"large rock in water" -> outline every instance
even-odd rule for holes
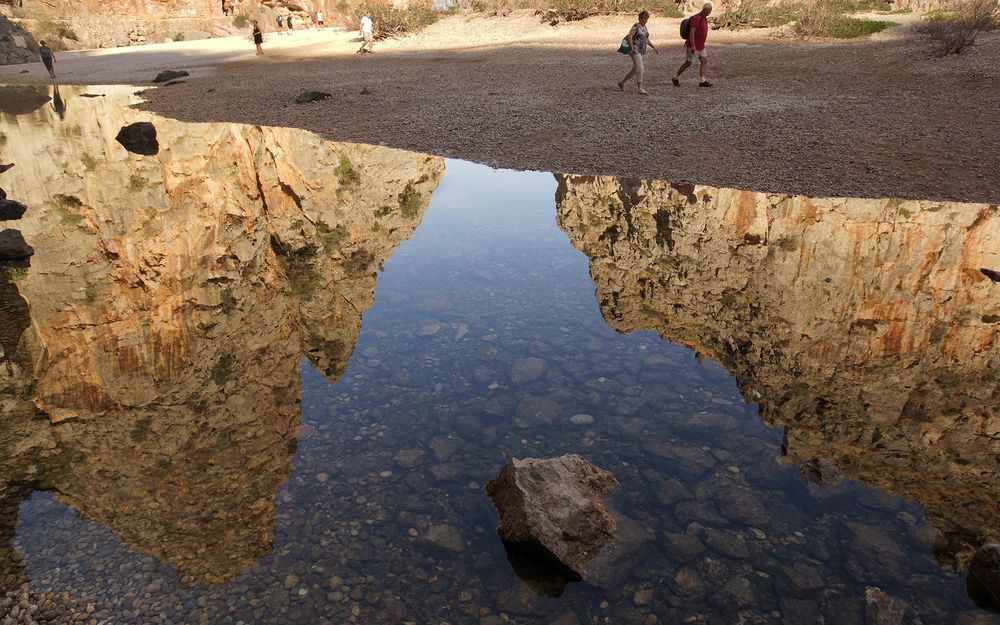
[[[116,137],[116,139],[124,148],[130,152],[142,155],[150,156],[158,154],[158,144],[155,126],[150,122],[138,122],[122,127]]]
[[[586,579],[586,564],[598,554],[607,542],[616,536],[616,523],[603,502],[603,497],[619,485],[613,474],[594,465],[579,455],[572,454],[550,459],[510,459],[496,478],[487,484],[486,491],[497,508],[500,520],[497,532],[507,545],[522,554],[526,551],[535,551],[540,558],[553,561],[577,579]]]
[[[984,604],[989,603],[991,608],[1000,609],[1000,544],[988,544],[979,548],[974,555],[970,563],[968,584],[970,594],[977,603]]]

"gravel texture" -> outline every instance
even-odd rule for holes
[[[375,55],[355,55],[354,33],[332,33],[322,46],[313,34],[297,48],[288,35],[272,35],[271,54],[262,58],[218,55],[211,71],[195,71],[187,82],[150,92],[147,107],[164,115],[194,122],[225,121],[307,128],[333,140],[374,143],[475,161],[499,167],[581,174],[606,174],[821,196],[887,197],[996,202],[1000,196],[1000,61],[1000,31],[981,35],[979,44],[961,57],[939,58],[905,24],[867,41],[847,43],[801,42],[775,32],[712,32],[708,41],[714,89],[699,89],[691,69],[678,89],[669,82],[683,55],[674,20],[651,21],[651,31],[664,54],[647,56],[647,96],[636,95],[634,83],[622,94],[615,85],[628,68],[629,60],[613,51],[619,34],[628,28],[629,17],[602,17],[551,27],[526,14],[504,18],[449,17],[419,36],[377,45]],[[330,92],[334,97],[312,104],[295,104],[295,97],[309,89]],[[119,58],[116,68],[123,81],[135,76]],[[167,58],[195,65],[198,57],[158,57],[163,68]],[[72,80],[83,80],[83,68],[75,70]]]

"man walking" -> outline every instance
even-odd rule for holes
[[[672,79],[672,84],[676,87],[680,86],[680,76],[693,62],[696,58],[700,61],[699,74],[700,78],[699,87],[712,87],[706,76],[708,63],[705,47],[709,29],[708,16],[712,13],[713,6],[711,2],[705,2],[701,11],[690,18],[688,36],[685,43],[685,61],[679,68],[676,74]]]
[[[373,23],[369,15],[365,13],[361,20],[360,33],[363,39],[363,42],[357,53],[369,53],[374,52],[373,47]]]

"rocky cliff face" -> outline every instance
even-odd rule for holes
[[[996,206],[929,202],[794,197],[703,187],[676,187],[664,182],[560,176],[557,197],[559,223],[575,246],[589,256],[597,300],[608,323],[621,333],[648,329],[723,364],[735,376],[747,401],[759,403],[761,416],[770,425],[784,425],[788,458],[801,463],[819,456],[838,464],[851,478],[924,504],[929,517],[952,542],[952,550],[998,538],[1000,481],[1000,283],[1000,216]]]
[[[5,16],[0,15],[0,65],[23,63],[31,62],[36,60],[37,43],[30,33],[10,22]]]
[[[14,501],[32,488],[48,488],[83,516],[109,526],[129,547],[175,564],[184,582],[224,582],[271,549],[275,492],[288,476],[298,428],[299,358],[304,354],[334,380],[343,371],[359,332],[362,312],[372,304],[376,270],[398,244],[413,233],[443,170],[442,160],[383,148],[331,144],[303,131],[231,125],[185,125],[123,108],[132,95],[121,89],[102,90],[103,97],[85,98],[74,88],[63,95],[65,121],[46,109],[1,123],[7,141],[0,154],[17,166],[2,177],[7,192],[30,207],[20,226],[36,250],[30,269],[16,275],[16,288],[31,312],[15,353],[24,365],[5,369],[3,402],[22,416],[5,441],[32,449],[5,454],[3,499]],[[122,125],[142,120],[155,123],[160,149],[154,157],[128,154],[113,138]]]

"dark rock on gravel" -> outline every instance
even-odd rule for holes
[[[137,122],[132,124],[122,127],[116,137],[116,139],[127,151],[137,154],[151,156],[157,154],[159,150],[155,126],[150,122]]]
[[[321,101],[332,97],[331,93],[309,90],[301,93],[297,96],[295,102],[299,104]]]
[[[183,77],[190,76],[189,72],[182,70],[163,70],[153,80],[154,83],[162,83],[171,81]]]

